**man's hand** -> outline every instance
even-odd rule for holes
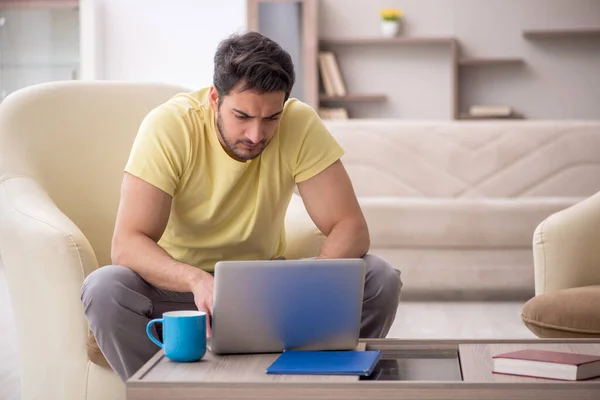
[[[201,279],[197,280],[192,286],[191,291],[194,297],[194,301],[199,311],[204,311],[207,315],[206,321],[207,333],[207,338],[212,336],[211,324],[213,309],[214,278],[210,273],[203,273]]]

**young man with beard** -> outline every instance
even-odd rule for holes
[[[112,265],[99,268],[87,277],[82,288],[82,299],[86,317],[102,352],[115,372],[124,382],[158,350],[145,334],[146,323],[167,311],[193,309],[212,312],[214,264],[222,260],[267,260],[281,257],[285,249],[284,224],[285,213],[296,185],[311,218],[326,237],[318,258],[363,258],[367,263],[360,337],[386,337],[395,316],[401,285],[399,273],[380,257],[367,254],[370,244],[368,228],[347,174],[340,159],[343,151],[312,108],[298,100],[289,98],[294,81],[294,67],[289,54],[273,41],[257,32],[233,36],[220,43],[214,58],[214,85],[195,92],[177,95],[150,112],[141,124],[126,165],[112,246]]]

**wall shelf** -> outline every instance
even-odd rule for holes
[[[25,69],[35,69],[58,68],[77,68],[81,65],[77,60],[72,62],[63,62],[59,63],[53,62],[46,62],[48,63],[40,62],[17,63],[7,62],[0,62],[0,68]]]
[[[324,38],[319,41],[321,46],[344,45],[418,45],[441,44],[453,44],[457,40],[453,37],[395,37],[393,38],[377,37],[366,38]]]
[[[518,113],[513,113],[512,115],[508,116],[493,117],[485,116],[473,116],[468,113],[464,112],[459,115],[459,119],[462,120],[507,120],[524,119],[526,118],[522,115]]]
[[[516,66],[525,64],[523,58],[464,58],[460,58],[458,62],[459,66],[467,67],[474,66],[491,66],[514,65]]]
[[[304,101],[318,110],[319,106],[347,108],[363,118],[375,113],[367,107],[363,110],[358,107],[362,104],[377,104],[384,101],[388,102],[383,113],[396,117],[402,115],[400,96],[395,90],[395,82],[388,84],[382,77],[369,75],[373,71],[360,71],[361,63],[352,63],[353,58],[373,57],[372,63],[364,66],[376,65],[376,57],[405,49],[409,46],[414,49],[418,46],[419,51],[406,55],[401,54],[386,58],[382,64],[390,74],[398,73],[394,68],[402,68],[401,62],[412,62],[414,57],[423,57],[423,62],[444,62],[444,66],[435,70],[435,76],[443,84],[443,97],[450,103],[439,105],[448,111],[448,117],[457,120],[523,119],[523,115],[514,115],[507,117],[474,117],[462,112],[471,104],[484,106],[498,101],[509,104],[514,101],[499,94],[500,98],[494,99],[493,90],[486,92],[486,80],[490,79],[490,85],[494,85],[497,79],[510,79],[512,74],[516,75],[513,85],[525,77],[523,69],[531,62],[524,54],[504,55],[494,52],[493,46],[489,46],[485,56],[470,56],[464,53],[462,44],[465,34],[457,35],[452,33],[428,34],[424,31],[420,36],[400,35],[396,37],[385,37],[372,30],[369,36],[360,36],[366,30],[356,29],[362,16],[359,7],[348,14],[358,20],[336,21],[332,25],[327,22],[328,18],[338,18],[333,15],[323,17],[321,13],[331,14],[334,6],[318,6],[319,0],[248,0],[248,30],[260,30],[259,5],[299,3],[302,9],[297,18],[302,30],[296,35],[301,41],[304,93]],[[517,34],[518,41],[567,38],[600,38],[600,27],[563,29],[551,28],[537,29],[510,25],[510,36]],[[350,93],[346,96],[335,96],[334,93],[345,93],[340,89],[332,90],[333,79]],[[357,80],[363,77],[377,84],[369,85],[364,82],[359,86],[349,80]],[[380,87],[377,94],[359,93],[370,88]],[[534,24],[537,18],[533,15],[521,22]],[[408,64],[407,73],[416,73],[412,64]],[[323,36],[318,36],[320,24],[324,24]],[[433,57],[424,50],[440,52]],[[326,86],[322,75],[330,75]],[[441,81],[442,67],[447,80]],[[271,23],[265,14],[263,24]],[[330,95],[319,93],[325,89]],[[363,53],[376,47],[376,51]],[[474,95],[483,91],[483,96]],[[321,57],[322,53],[332,53]],[[424,82],[426,87],[431,82]],[[537,67],[531,64],[532,69]]]
[[[530,39],[542,39],[575,38],[581,38],[600,37],[600,28],[593,29],[578,29],[556,30],[527,30],[523,31],[523,37]]]
[[[34,9],[53,8],[75,8],[79,6],[79,0],[45,0],[47,1],[39,0],[0,0],[0,9],[23,9],[30,8]]]
[[[378,102],[387,100],[387,96],[379,94],[351,94],[343,96],[328,96],[324,94],[320,94],[318,99],[322,102]]]

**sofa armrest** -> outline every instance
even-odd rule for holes
[[[566,209],[551,215],[538,225],[533,236],[533,248],[536,295],[563,289],[600,284],[600,192]]]
[[[22,399],[42,398],[71,399],[85,397],[88,358],[86,352],[88,328],[80,300],[80,290],[85,276],[98,267],[97,260],[90,244],[76,225],[58,209],[41,186],[31,179],[24,177],[8,177],[0,181],[0,254],[2,258],[16,322],[20,348]]]

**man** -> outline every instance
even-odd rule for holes
[[[82,288],[82,300],[86,316],[100,348],[114,371],[124,382],[158,350],[146,336],[145,325],[169,310],[198,309],[212,314],[214,265],[219,260],[273,259],[282,257],[285,247],[284,215],[296,184],[312,220],[326,237],[318,258],[365,258],[367,265],[360,336],[365,337],[385,337],[394,319],[401,286],[399,273],[381,258],[367,254],[370,243],[368,228],[348,177],[340,160],[343,151],[325,127],[314,110],[296,99],[288,99],[295,79],[290,55],[273,41],[256,32],[229,37],[219,45],[214,60],[214,86],[192,93],[178,95],[151,111],[141,124],[126,165],[112,246],[112,265],[99,268],[87,277]]]

